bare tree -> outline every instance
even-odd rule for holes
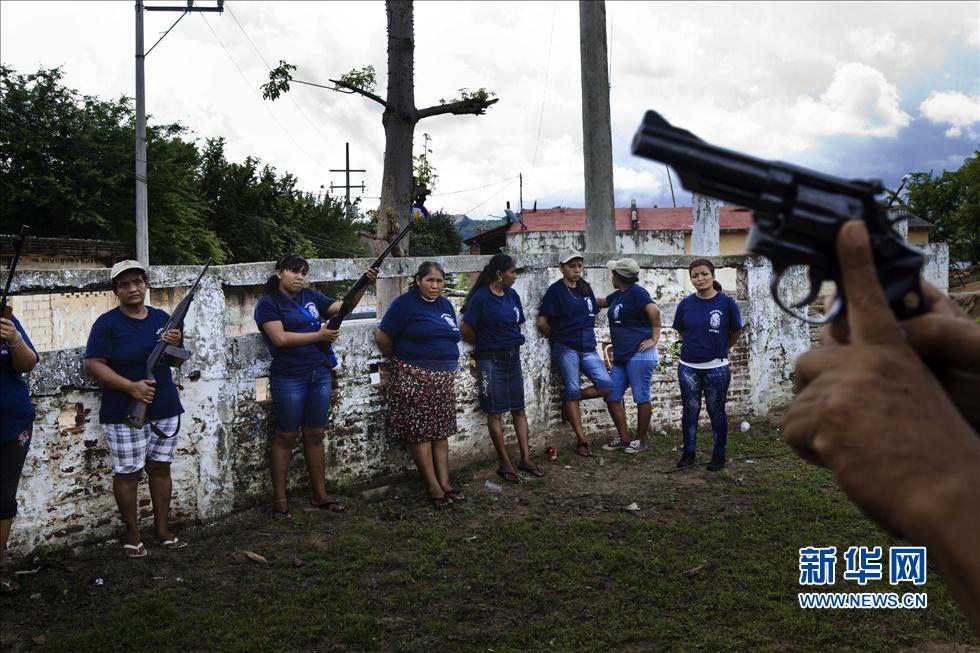
[[[463,88],[457,98],[422,109],[415,108],[414,89],[414,35],[413,2],[409,0],[386,0],[388,43],[388,82],[386,99],[375,94],[375,72],[372,66],[353,70],[337,79],[330,79],[331,86],[294,79],[291,73],[296,67],[283,61],[270,72],[270,80],[263,88],[263,97],[274,100],[289,89],[291,83],[302,83],[345,93],[358,94],[382,105],[386,142],[376,237],[376,245],[378,252],[411,218],[411,206],[416,191],[413,180],[413,146],[415,125],[422,119],[445,114],[466,115],[481,115],[498,100],[494,93],[483,88],[471,92]],[[397,293],[397,285],[390,283],[378,283],[378,312],[379,316]],[[402,251],[407,251],[407,240],[401,244]]]

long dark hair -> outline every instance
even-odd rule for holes
[[[309,272],[309,262],[298,254],[286,254],[276,262],[275,267],[276,272],[284,271],[301,272],[305,274]],[[267,279],[263,288],[263,295],[268,295],[278,302],[283,302],[289,300],[279,289],[280,281],[279,277],[275,273]]]
[[[485,286],[489,285],[496,280],[498,272],[502,273],[516,266],[515,260],[509,255],[502,253],[496,253],[484,267],[468,292],[462,305],[461,309],[464,313],[470,300],[477,290]]]
[[[580,276],[574,288],[574,289],[582,298],[588,297],[592,292],[590,284],[584,280],[584,278]],[[564,263],[559,263],[560,268],[576,259],[572,259]],[[584,264],[583,266],[583,273],[584,271]]]
[[[415,274],[409,287],[410,290],[419,291],[419,280],[425,277],[434,269],[439,271],[445,279],[445,271],[439,263],[432,261],[425,261],[420,265]]]
[[[703,266],[709,269],[713,277],[715,276],[715,268],[711,261],[701,258],[703,259],[696,259],[689,264],[689,275],[694,268]],[[716,278],[712,284],[714,289],[718,292],[722,292],[722,286]]]

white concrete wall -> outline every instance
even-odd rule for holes
[[[252,310],[241,297],[252,297],[271,270],[271,263],[215,267],[205,276],[185,325],[186,345],[194,353],[177,376],[185,411],[173,473],[173,515],[176,520],[210,521],[269,496],[268,454],[272,428],[271,406],[256,401],[256,387],[268,373],[269,355],[258,334],[231,335],[227,320],[237,323]],[[68,545],[118,534],[118,519],[112,495],[108,451],[98,420],[99,392],[82,370],[83,348],[45,349],[29,383],[38,414],[33,441],[18,495],[21,512],[10,543],[12,551],[23,553],[35,547]],[[371,385],[369,374],[383,360],[373,344],[374,321],[346,322],[336,346],[339,367],[327,437],[328,481],[343,486],[414,469],[405,448],[384,435],[385,389]],[[747,337],[733,352],[733,380],[728,410],[734,415],[761,413],[788,395],[792,357],[801,350],[795,329],[776,313],[768,296],[767,266],[760,259],[745,257],[714,257],[717,267],[739,272],[737,298],[749,326]],[[525,269],[515,287],[524,299],[528,319],[522,356],[532,445],[540,453],[544,446],[569,446],[574,437],[559,419],[561,388],[557,371],[552,368],[548,344],[533,328],[537,305],[547,286],[560,276],[549,253],[520,257]],[[450,440],[453,464],[494,457],[479,403],[465,345],[457,378],[459,433]],[[638,255],[643,283],[657,299],[669,328],[677,301],[687,293],[682,283],[691,257]],[[662,362],[653,379],[654,427],[680,424],[680,402],[675,363],[669,352],[675,334],[667,327],[660,348]],[[108,285],[108,270],[23,273],[15,279],[14,291],[93,292]],[[353,280],[367,264],[366,260],[313,261],[310,281]],[[152,275],[158,288],[186,288],[198,269],[188,267],[155,268]],[[589,434],[612,433],[612,425],[601,401],[583,403],[583,418]],[[586,254],[587,275],[600,295],[610,290],[604,262],[616,254]],[[489,257],[458,256],[442,259],[448,273],[476,272]],[[386,261],[384,276],[405,277],[419,265],[419,258]],[[303,456],[295,455],[290,480],[292,486],[306,484]],[[146,485],[140,491],[141,518],[149,525],[151,513]],[[597,330],[600,346],[609,339],[604,315],[600,315]],[[632,399],[627,399],[627,413],[634,424]],[[228,299],[240,304],[230,313]]]

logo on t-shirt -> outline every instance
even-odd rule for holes
[[[315,320],[319,320],[320,316],[317,309],[316,305],[312,302],[308,302],[305,306],[306,310],[310,313]]]
[[[622,308],[622,304],[617,304],[614,309],[613,314],[613,319],[616,323],[620,322],[620,313]]]
[[[453,315],[446,313],[441,314],[441,318],[445,320],[451,327],[454,331],[458,331],[459,329],[455,319]]]
[[[594,310],[592,301],[590,297],[587,297],[586,300],[590,318],[591,317],[594,317]]]
[[[709,330],[716,333],[720,331],[720,329],[723,313],[721,310],[716,309],[709,312]]]
[[[518,324],[520,323],[520,313],[519,309],[515,306],[513,309],[515,313],[515,323]]]

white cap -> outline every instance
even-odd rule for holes
[[[631,258],[623,258],[616,260],[611,260],[607,262],[607,268],[612,271],[618,273],[622,276],[627,277],[635,277],[639,275],[640,268],[637,262]]]
[[[124,272],[130,270],[136,269],[141,271],[145,274],[147,274],[147,270],[145,268],[139,261],[133,260],[125,260],[119,262],[112,266],[110,273],[110,279],[113,280]]]
[[[584,259],[583,254],[575,250],[565,250],[560,253],[559,260],[559,264],[565,264],[572,260],[576,258]]]

